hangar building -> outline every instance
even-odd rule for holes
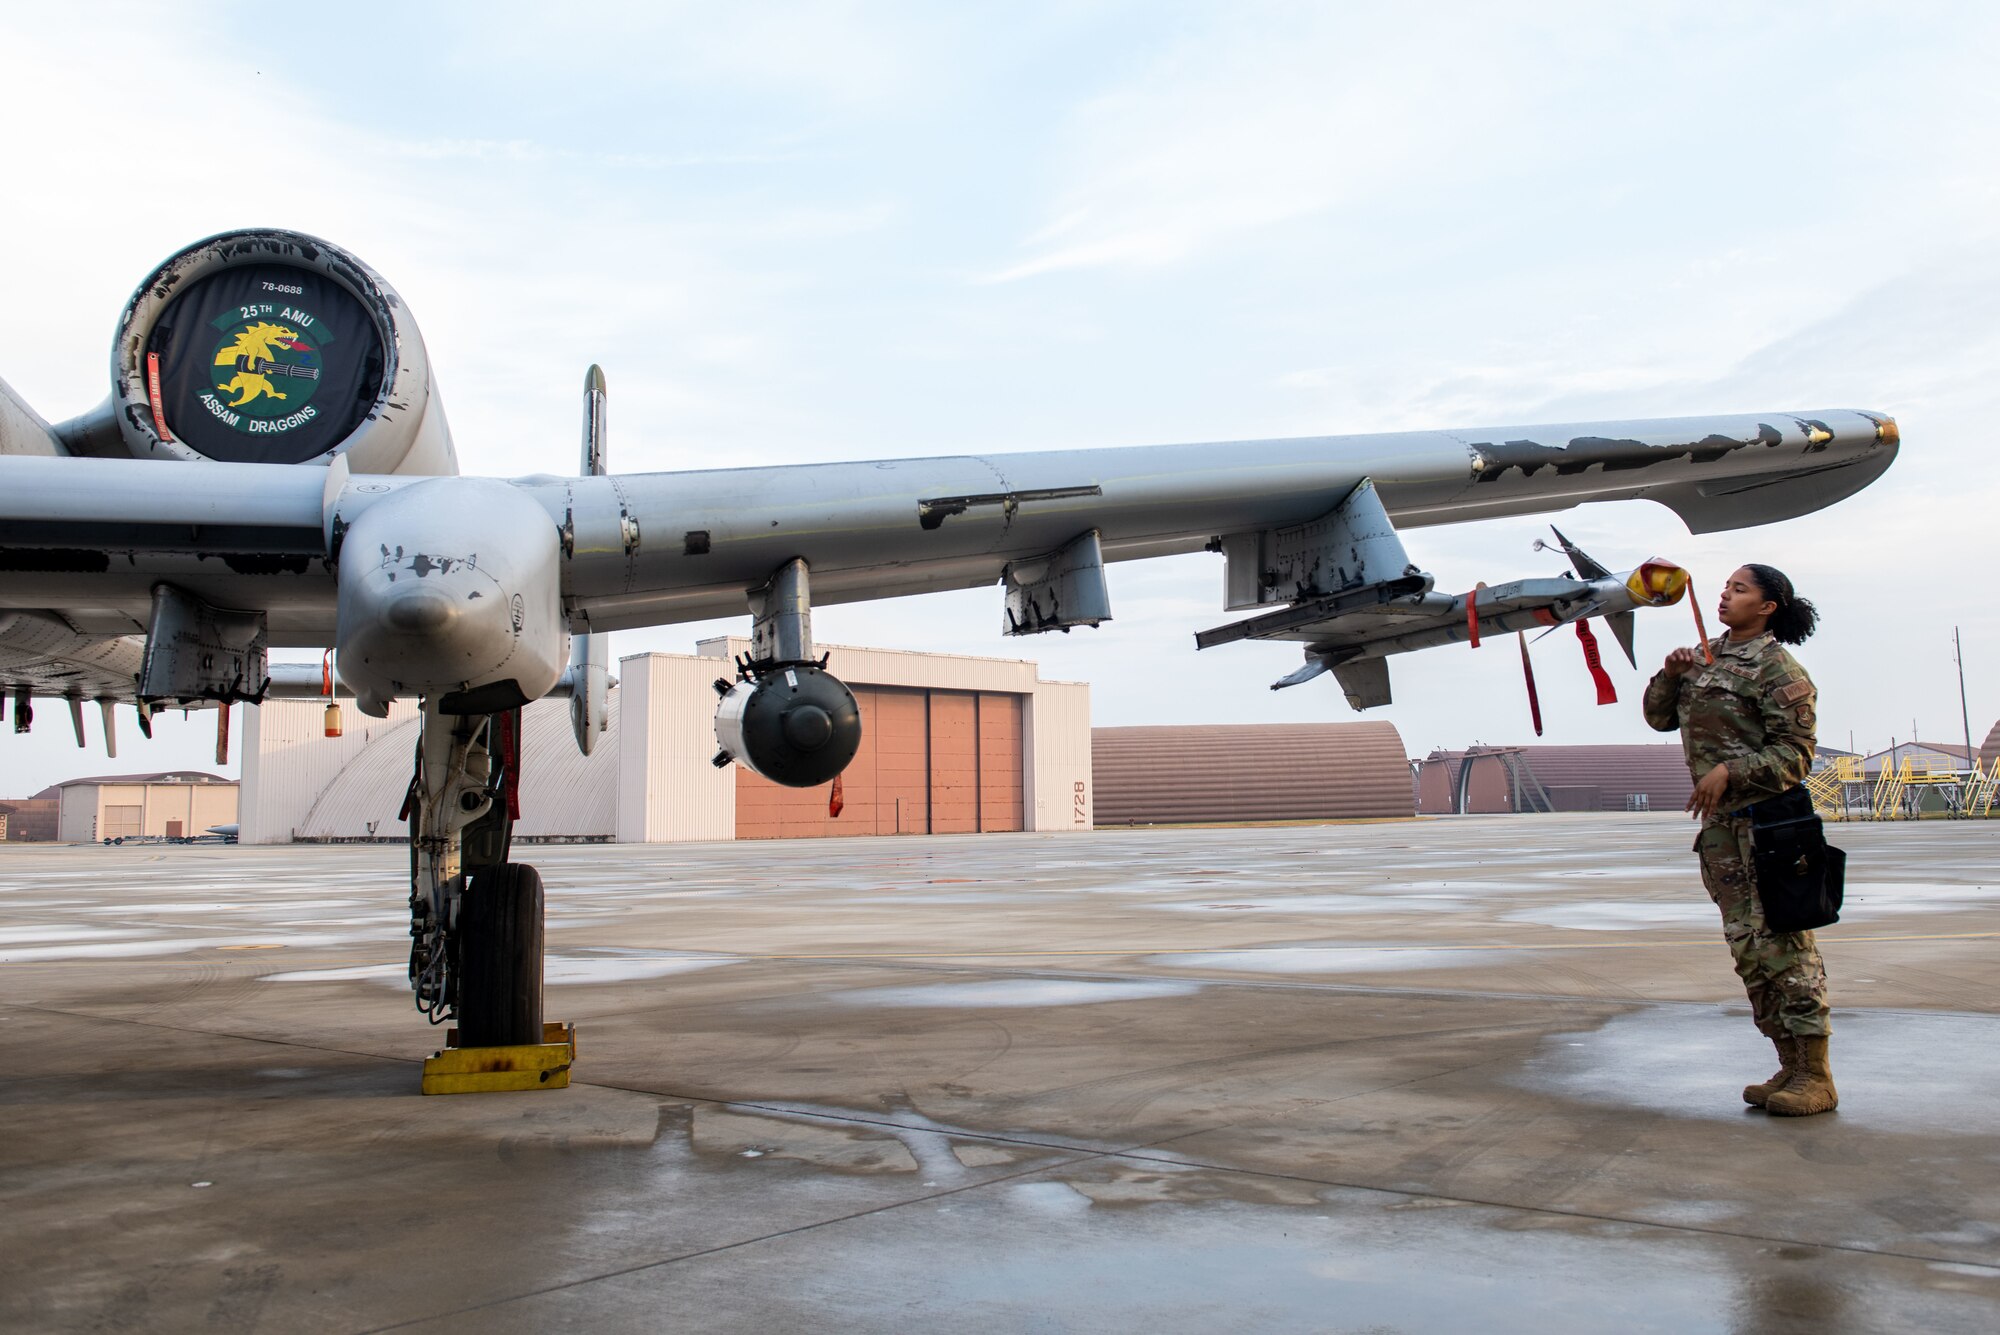
[[[622,660],[607,732],[586,759],[573,744],[566,700],[537,701],[524,714],[520,839],[647,842],[1032,830],[1088,830],[1093,815],[1088,685],[1042,681],[1033,662],[828,646],[829,668],[855,691],[865,723],[862,747],[842,777],[843,810],[830,815],[830,788],[784,789],[739,767],[714,768],[715,679],[732,675],[731,659],[750,650],[747,639],[703,641],[694,655],[645,654]],[[367,719],[345,704],[343,737],[323,736],[323,702],[274,701],[246,713],[242,842],[401,840],[408,832],[398,815],[409,780],[418,730],[415,704],[400,701],[385,720]]]
[[[0,800],[0,841],[21,842],[56,840],[58,826],[59,798],[44,795],[35,798]],[[44,790],[52,794],[60,789]]]
[[[1097,823],[1119,825],[1409,817],[1414,815],[1409,768],[1401,737],[1387,721],[1295,724],[1154,726],[1101,728],[1093,733]]]
[[[1420,762],[1417,775],[1418,807],[1423,814],[1576,811],[1681,810],[1693,789],[1679,742],[1652,744],[1566,745],[1472,747],[1461,751],[1433,751]]]
[[[109,839],[143,837],[185,838],[201,835],[213,826],[233,823],[238,819],[238,782],[204,772],[164,772],[148,774],[90,777],[67,781],[37,796],[58,798],[57,839],[66,842],[93,842]]]

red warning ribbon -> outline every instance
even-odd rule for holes
[[[1472,591],[1466,595],[1466,606],[1470,647],[1477,649],[1481,644],[1479,618],[1476,603],[1478,592],[1486,586],[1480,584]]]
[[[159,367],[159,353],[150,351],[147,355],[147,388],[157,433],[164,442],[174,440],[164,420],[163,401]]]
[[[1690,593],[1688,601],[1693,613],[1704,659],[1711,666],[1715,660],[1706,630],[1704,619],[1700,611],[1698,597]]]
[[[1539,738],[1543,733],[1543,724],[1538,695],[1526,637],[1524,631],[1517,633],[1529,705],[1535,733]]]
[[[1598,705],[1602,706],[1617,703],[1617,694],[1613,683],[1602,663],[1598,641],[1584,618],[1574,623],[1576,627],[1586,663],[1595,685]]]
[[[522,715],[518,709],[509,709],[497,716],[499,751],[503,767],[502,780],[502,794],[508,819],[518,821],[521,815],[520,790],[521,727]]]
[[[832,782],[828,808],[829,818],[838,818],[844,809],[844,794],[842,776],[837,775]]]

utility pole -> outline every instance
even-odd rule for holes
[[[1964,729],[1966,752],[1966,768],[1971,770],[1977,759],[1972,749],[1972,745],[1966,694],[1962,644],[1959,628],[1954,626],[1954,644],[1961,698],[1962,721]]]

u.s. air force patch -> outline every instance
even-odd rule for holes
[[[1773,700],[1781,707],[1790,707],[1799,701],[1810,697],[1814,689],[1809,679],[1802,676],[1794,678],[1778,687],[1773,694]]]

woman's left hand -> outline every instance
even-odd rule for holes
[[[1716,813],[1728,787],[1729,775],[1726,764],[1719,764],[1712,768],[1696,785],[1684,809],[1693,814],[1695,818],[1705,820]]]

